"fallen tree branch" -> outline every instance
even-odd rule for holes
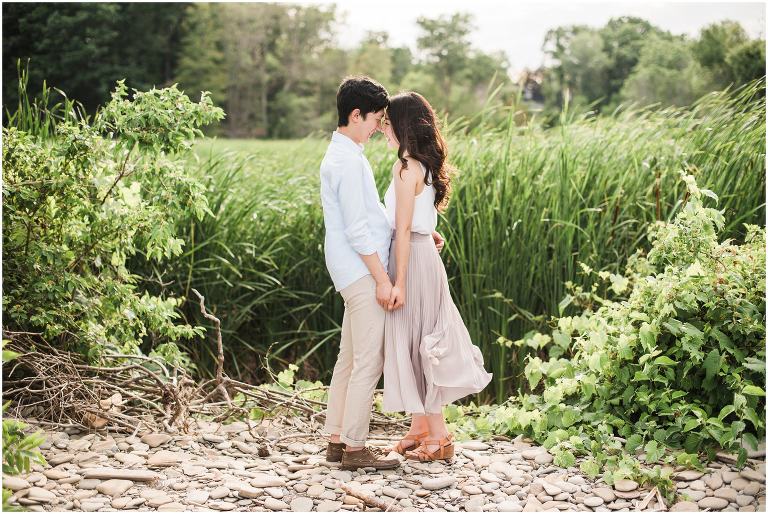
[[[379,499],[372,495],[358,490],[353,489],[347,485],[337,480],[336,479],[334,486],[339,488],[349,495],[359,499],[366,503],[368,505],[386,512],[401,512],[402,509],[395,499],[388,503]]]

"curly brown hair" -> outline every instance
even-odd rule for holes
[[[395,136],[399,142],[398,157],[402,164],[401,173],[408,166],[405,154],[422,163],[427,171],[423,179],[426,185],[432,184],[435,190],[435,207],[440,211],[444,211],[447,206],[451,189],[451,176],[454,170],[447,160],[447,146],[439,128],[439,122],[431,105],[423,96],[415,92],[402,92],[391,98],[386,115],[392,127]]]

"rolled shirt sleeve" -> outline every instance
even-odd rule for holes
[[[376,252],[368,221],[368,216],[364,199],[363,167],[361,162],[359,166],[345,171],[340,176],[337,192],[344,225],[344,233],[353,249],[360,254],[369,255]]]

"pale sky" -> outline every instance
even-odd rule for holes
[[[300,1],[304,4],[336,4],[340,13],[346,13],[346,22],[339,27],[337,42],[344,48],[354,47],[368,30],[384,30],[390,34],[390,44],[396,46],[408,46],[415,49],[417,36],[419,32],[416,20],[419,16],[435,17],[460,11],[473,14],[476,29],[471,36],[471,42],[475,47],[485,51],[504,50],[508,56],[513,76],[524,68],[535,68],[541,65],[544,57],[541,48],[547,30],[563,25],[582,24],[597,28],[603,26],[610,18],[625,15],[638,16],[665,30],[678,34],[696,36],[701,28],[713,22],[730,19],[740,22],[750,37],[765,38],[765,2],[656,2],[615,0],[610,2],[600,1],[554,1],[442,0],[392,0],[377,2],[355,0],[317,1]]]

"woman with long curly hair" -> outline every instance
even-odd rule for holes
[[[397,149],[397,159],[392,169],[393,177],[384,199],[388,219],[394,230],[388,264],[388,273],[393,283],[385,323],[383,411],[403,411],[412,415],[410,430],[393,449],[407,458],[423,461],[450,460],[454,455],[453,437],[447,429],[441,408],[458,399],[483,390],[493,376],[484,369],[483,355],[474,344],[450,295],[446,272],[431,234],[436,228],[438,211],[446,208],[450,196],[452,168],[447,161],[447,147],[433,109],[424,97],[414,92],[405,92],[391,98],[381,128],[390,149]]]

